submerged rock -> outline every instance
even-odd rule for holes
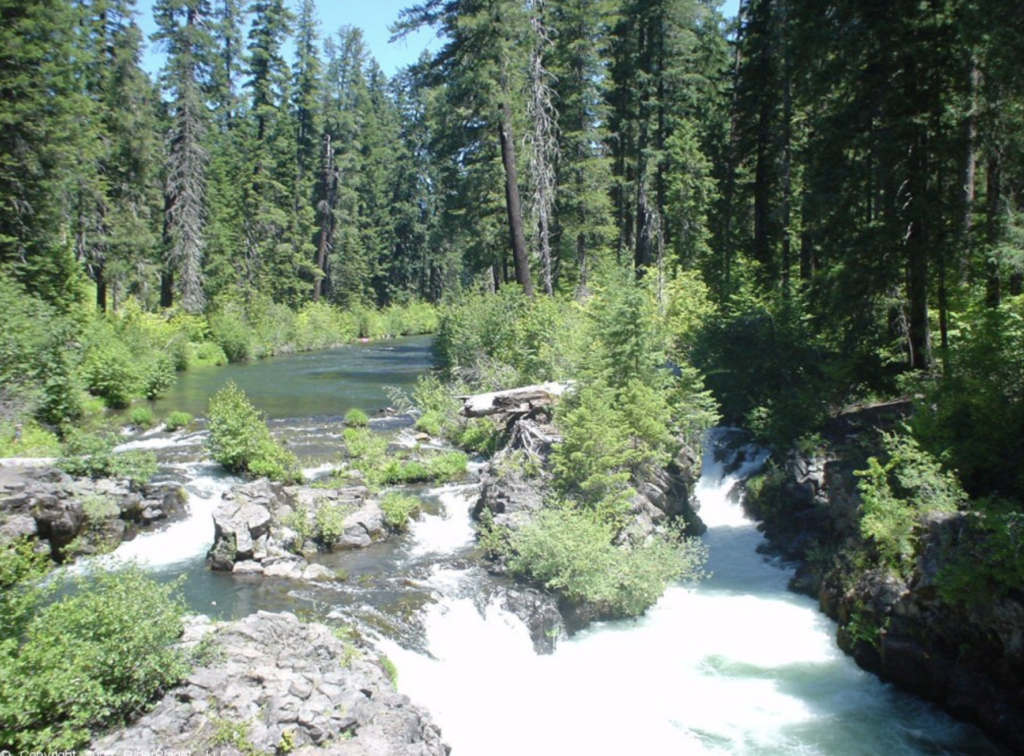
[[[300,756],[446,756],[450,751],[427,711],[395,691],[382,659],[374,650],[337,639],[323,624],[304,624],[291,614],[259,612],[240,621],[220,626],[201,624],[191,629],[191,636],[208,635],[215,646],[214,663],[194,670],[184,683],[168,692],[155,708],[131,726],[100,738],[91,746],[95,751],[126,756],[132,753],[174,750],[225,753],[291,753]]]

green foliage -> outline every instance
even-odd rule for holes
[[[57,466],[72,476],[98,478],[110,477],[127,479],[136,485],[142,485],[148,482],[157,471],[157,461],[153,452],[141,451],[113,452],[121,439],[115,430],[101,430],[91,433],[75,430],[69,434],[64,450],[64,456],[58,459]]]
[[[915,440],[907,436],[888,434],[884,437],[884,446],[888,460],[884,465],[875,457],[869,458],[867,469],[856,472],[860,479],[858,486],[862,499],[861,534],[875,545],[881,564],[908,577],[913,568],[917,537],[915,530],[921,515],[928,512],[955,512],[966,503],[966,497],[953,473],[944,471],[934,457],[920,449]]]
[[[368,428],[348,427],[343,430],[343,437],[349,457],[359,461],[360,467],[373,467],[382,463],[388,446],[386,438],[373,432]]]
[[[284,449],[272,436],[263,417],[251,404],[242,390],[230,382],[210,399],[207,448],[214,459],[231,472],[246,472],[283,482],[295,482],[302,478],[295,455]]]
[[[811,331],[798,303],[791,300],[761,299],[751,295],[735,298],[730,309],[713,321],[706,323],[692,349],[694,364],[707,375],[706,384],[720,403],[728,421],[745,423],[761,437],[780,447],[787,446],[799,436],[818,427],[826,417],[829,400],[848,387],[849,379],[827,375],[823,370],[824,363],[843,364],[840,356],[829,353]]]
[[[611,544],[613,528],[591,514],[568,508],[544,509],[530,522],[510,534],[504,549],[511,571],[536,581],[575,604],[591,605],[614,616],[638,616],[659,599],[668,584],[679,579],[699,579],[706,554],[698,542],[681,539],[677,536],[658,536],[647,543],[629,548],[618,548]]]
[[[148,407],[133,407],[129,413],[129,419],[132,424],[142,428],[147,428],[152,426],[153,422],[153,417],[152,410]]]
[[[42,427],[36,422],[30,420],[24,423],[0,422],[0,457],[44,457],[57,456],[62,452],[60,442],[56,435]]]
[[[424,413],[416,419],[414,426],[416,430],[423,432],[435,437],[440,436],[442,431],[442,424],[444,419],[440,412],[435,410],[432,410]]]
[[[193,418],[191,414],[181,411],[172,411],[166,418],[164,422],[168,431],[175,431],[185,428],[193,422]]]
[[[1009,298],[997,308],[978,308],[953,318],[951,324],[951,347],[946,357],[946,369],[938,379],[913,381],[907,387],[916,398],[912,423],[914,435],[924,447],[956,468],[966,490],[975,498],[1008,497],[1024,502],[1024,469],[1018,461],[1024,457],[1024,436],[1019,430],[1024,422],[1024,301],[1023,297]]]
[[[369,424],[369,419],[365,412],[357,408],[352,408],[345,415],[345,423],[350,427],[367,427]]]
[[[1011,502],[985,501],[978,507],[984,511],[967,517],[963,520],[951,558],[940,570],[936,580],[942,599],[984,606],[1018,588],[1024,583],[1024,514]]]
[[[608,386],[593,385],[584,387],[560,404],[556,416],[556,423],[563,433],[563,441],[555,447],[551,457],[555,486],[563,495],[572,497],[582,505],[597,512],[605,522],[617,521],[626,511],[633,491],[629,484],[631,467],[637,459],[634,446],[617,405],[614,391]]]
[[[322,502],[315,512],[314,520],[316,537],[318,537],[328,549],[341,537],[345,529],[344,522],[347,512],[346,507],[326,502]]]
[[[380,659],[381,665],[388,677],[392,685],[397,689],[398,679],[398,671],[396,666],[393,661],[385,655],[381,654]]]
[[[226,365],[230,361],[224,349],[217,343],[210,341],[203,341],[191,346],[188,354],[187,363],[187,367],[218,366]]]
[[[116,517],[120,514],[120,510],[116,503],[109,496],[103,495],[93,495],[85,497],[82,501],[82,506],[84,514],[89,521],[96,522]]]
[[[529,299],[517,287],[506,287],[495,295],[471,295],[442,311],[435,343],[439,363],[449,377],[466,377],[483,391],[543,381],[558,380],[575,377],[586,350],[582,332],[582,313],[572,302],[550,298]]]
[[[398,532],[405,531],[408,527],[409,520],[418,516],[420,511],[420,501],[416,497],[393,491],[385,494],[382,498],[380,503],[383,511],[385,521],[390,528]]]
[[[181,635],[184,604],[177,596],[179,585],[159,585],[135,567],[80,581],[76,592],[48,605],[36,604],[22,634],[4,635],[0,658],[0,740],[20,748],[83,749],[90,741],[93,733],[136,717],[160,694],[182,679],[189,670],[187,658],[173,645]]]
[[[212,732],[209,738],[209,745],[215,748],[230,747],[244,756],[261,756],[264,752],[255,746],[249,736],[250,722],[233,718],[214,716],[209,719],[212,726]],[[282,734],[282,743],[284,739]]]
[[[308,510],[303,506],[297,506],[294,510],[287,515],[283,520],[284,525],[292,530],[296,533],[296,542],[294,546],[296,551],[300,551],[308,540],[312,538],[316,535],[316,528]]]

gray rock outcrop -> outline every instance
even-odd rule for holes
[[[143,528],[184,513],[187,495],[178,485],[168,484],[133,487],[126,481],[111,479],[76,479],[51,466],[0,466],[0,543],[26,537],[37,539],[40,548],[47,551],[55,562],[65,562],[78,556],[105,552],[113,549],[126,537]]]
[[[215,752],[224,756],[252,753],[290,753],[296,756],[446,756],[449,750],[428,713],[395,690],[381,657],[373,650],[340,640],[323,624],[304,624],[291,614],[259,612],[240,621],[220,626],[198,624],[186,635],[193,643],[199,635],[208,635],[215,646],[213,658],[221,660],[195,670],[184,683],[168,692],[155,708],[131,726],[99,738],[91,747],[98,753],[126,756],[133,753],[169,751]]]
[[[937,576],[952,564],[977,515],[968,512],[928,514],[916,527],[915,561],[908,575],[898,576],[888,569],[866,568],[857,555],[867,551],[859,530],[861,502],[855,470],[864,469],[879,430],[889,428],[910,410],[908,402],[879,405],[839,416],[824,433],[829,453],[791,453],[785,462],[749,493],[746,504],[761,524],[774,549],[791,559],[804,560],[790,586],[817,599],[823,611],[838,622],[837,643],[863,667],[880,677],[935,702],[957,717],[972,721],[1019,752],[1024,752],[1024,591],[1020,588],[997,595],[952,599],[943,596]]]
[[[208,567],[215,570],[231,571],[236,574],[309,580],[335,579],[329,568],[307,562],[307,558],[320,552],[364,548],[387,537],[388,532],[380,504],[364,486],[350,486],[333,489],[316,488],[309,486],[283,486],[262,478],[234,488],[226,494],[214,512],[215,538],[207,558]]]

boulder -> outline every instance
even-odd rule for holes
[[[181,685],[167,693],[148,714],[127,728],[111,733],[92,743],[93,751],[126,756],[132,753],[180,751],[219,752],[226,733],[238,734],[233,746],[241,752],[311,754],[364,754],[368,756],[447,756],[449,750],[428,713],[395,690],[377,653],[340,640],[325,625],[301,623],[293,614],[259,612],[240,621],[211,629],[201,624],[189,628],[191,639],[207,634],[220,650],[213,665],[196,669]]]

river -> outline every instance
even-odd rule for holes
[[[671,586],[660,602],[639,620],[600,623],[558,644],[554,655],[537,656],[523,622],[484,598],[495,579],[474,564],[470,509],[477,491],[474,483],[419,490],[426,512],[402,538],[361,551],[325,556],[321,561],[348,574],[347,582],[312,585],[210,572],[203,561],[212,540],[210,514],[223,493],[238,481],[202,459],[202,431],[146,434],[126,446],[156,450],[165,476],[179,480],[190,491],[190,517],[122,545],[112,559],[136,558],[163,580],[185,575],[185,596],[195,610],[220,618],[236,618],[260,609],[291,611],[359,628],[397,663],[400,689],[432,710],[456,756],[555,755],[819,754],[823,756],[1004,753],[977,730],[863,672],[834,645],[835,626],[810,599],[786,591],[791,569],[757,553],[763,537],[744,516],[735,492],[736,483],[763,462],[764,452],[751,447],[736,471],[724,441],[731,431],[719,429],[709,434],[697,495],[706,524],[711,576],[696,586]],[[429,341],[405,339],[272,359],[249,365],[189,372],[157,407],[157,414],[180,408],[201,416],[210,393],[231,378],[272,418],[271,428],[315,471],[338,453],[341,415],[352,406],[372,413],[390,402],[383,385],[409,390],[417,375],[429,367]],[[402,433],[393,421],[373,421],[379,432]]]

